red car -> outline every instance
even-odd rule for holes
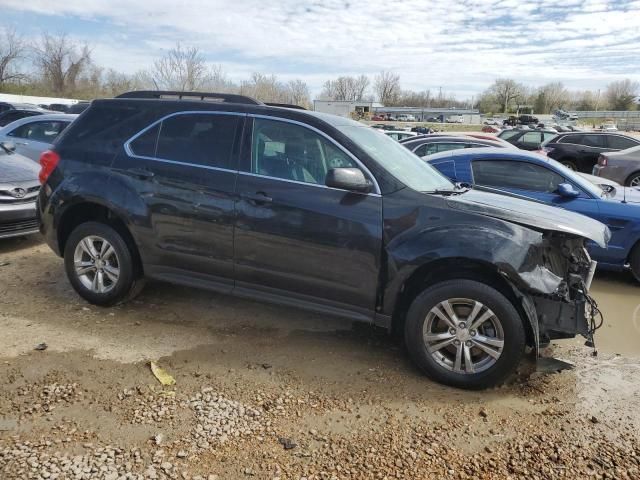
[[[502,130],[493,125],[484,125],[481,130],[486,133],[497,133],[501,131]]]

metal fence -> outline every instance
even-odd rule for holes
[[[600,118],[623,119],[631,119],[640,121],[640,111],[636,110],[637,111],[574,111],[569,113],[574,114],[579,118]]]

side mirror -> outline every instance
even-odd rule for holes
[[[580,196],[580,191],[576,190],[571,184],[567,183],[563,183],[558,185],[558,189],[556,191],[557,194],[563,197],[568,198],[575,198]]]
[[[372,185],[370,181],[366,179],[362,171],[357,168],[332,168],[327,174],[325,180],[325,185],[329,187],[352,191],[356,192],[367,193],[371,191]]]
[[[14,152],[16,149],[16,147],[14,143],[13,142],[3,141],[5,142],[0,142],[0,147],[1,147],[8,153]]]

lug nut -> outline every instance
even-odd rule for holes
[[[473,345],[471,341],[468,341],[465,343],[467,347],[471,347]]]
[[[449,331],[449,332],[451,335],[455,335],[456,334],[456,330],[453,328],[452,327]]]
[[[458,346],[462,343],[458,340],[455,340],[454,343],[454,345]]]
[[[459,325],[459,328],[464,328],[462,329],[466,328],[466,324],[463,322],[462,321]]]
[[[476,335],[476,331],[474,330],[472,330],[469,332],[471,336],[475,336]]]

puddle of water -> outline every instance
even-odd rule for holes
[[[595,339],[598,350],[606,353],[621,354],[627,356],[640,356],[640,285],[632,280],[626,275],[607,273],[600,273],[594,281],[591,292],[604,316],[604,325],[597,331]]]

